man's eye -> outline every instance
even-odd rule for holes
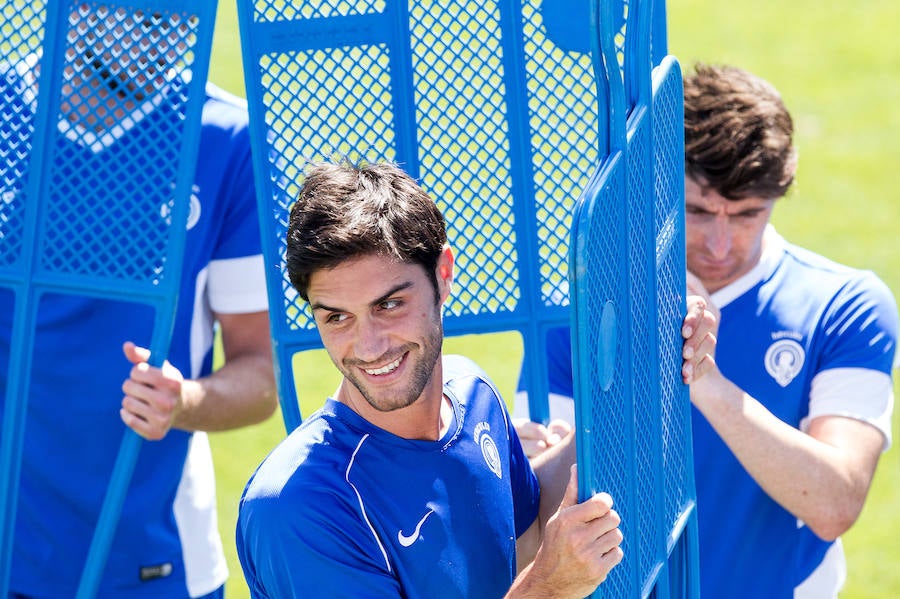
[[[391,310],[396,308],[401,305],[401,300],[395,299],[389,299],[391,300],[386,300],[380,304],[380,307],[385,310]]]
[[[326,318],[326,322],[329,323],[336,324],[341,322],[347,317],[343,314],[337,313],[332,313]]]

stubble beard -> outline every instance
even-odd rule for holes
[[[409,383],[405,390],[400,390],[387,397],[378,398],[373,391],[369,388],[354,374],[352,369],[345,365],[344,375],[356,388],[372,408],[380,412],[390,412],[410,406],[421,396],[424,389],[432,379],[437,361],[441,353],[443,334],[442,322],[439,311],[433,327],[421,346],[421,356],[413,365],[413,369],[409,379]],[[413,359],[416,349],[420,347],[414,343],[408,343],[397,352],[397,356],[407,353],[406,360]]]

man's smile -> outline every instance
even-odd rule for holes
[[[384,366],[377,368],[373,369],[369,369],[365,368],[363,369],[367,374],[375,376],[384,375],[392,372],[398,368],[404,358],[407,354],[405,353],[392,362]]]

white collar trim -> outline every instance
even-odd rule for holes
[[[768,224],[763,234],[763,251],[759,261],[753,268],[738,279],[712,294],[710,297],[714,305],[721,309],[742,295],[770,274],[774,269],[785,248],[786,243],[783,237],[778,234],[773,225]]]
[[[130,130],[162,104],[164,98],[168,95],[172,80],[179,76],[188,84],[191,78],[189,69],[177,75],[173,68],[167,72],[166,77],[167,83],[155,93],[109,129],[99,134],[80,125],[61,119],[58,124],[59,131],[72,142],[87,147],[96,154],[110,147]]]

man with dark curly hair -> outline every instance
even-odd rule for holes
[[[441,212],[422,188],[395,164],[337,164],[310,165],[291,215],[287,237],[287,271],[298,294],[308,302],[325,349],[344,378],[333,396],[273,450],[254,474],[241,499],[237,528],[237,549],[252,597],[525,597],[574,598],[589,595],[622,558],[620,522],[609,495],[600,492],[578,503],[574,434],[530,464],[522,449],[503,401],[485,373],[464,357],[443,355],[442,306],[451,293],[453,258]]]
[[[862,508],[880,455],[891,443],[892,375],[898,331],[897,307],[889,290],[873,273],[842,266],[785,241],[768,222],[776,202],[790,190],[797,167],[792,118],[773,85],[736,66],[698,65],[684,80],[686,242],[689,292],[707,296],[720,313],[715,369],[691,383],[694,453],[700,535],[701,590],[704,597],[835,597],[847,573],[839,537],[855,522]],[[519,421],[518,430],[526,450],[532,456],[553,445],[571,421],[562,410],[571,409],[572,379],[568,330],[560,329],[549,336],[552,426]],[[517,397],[517,416],[527,415],[527,396]]]

